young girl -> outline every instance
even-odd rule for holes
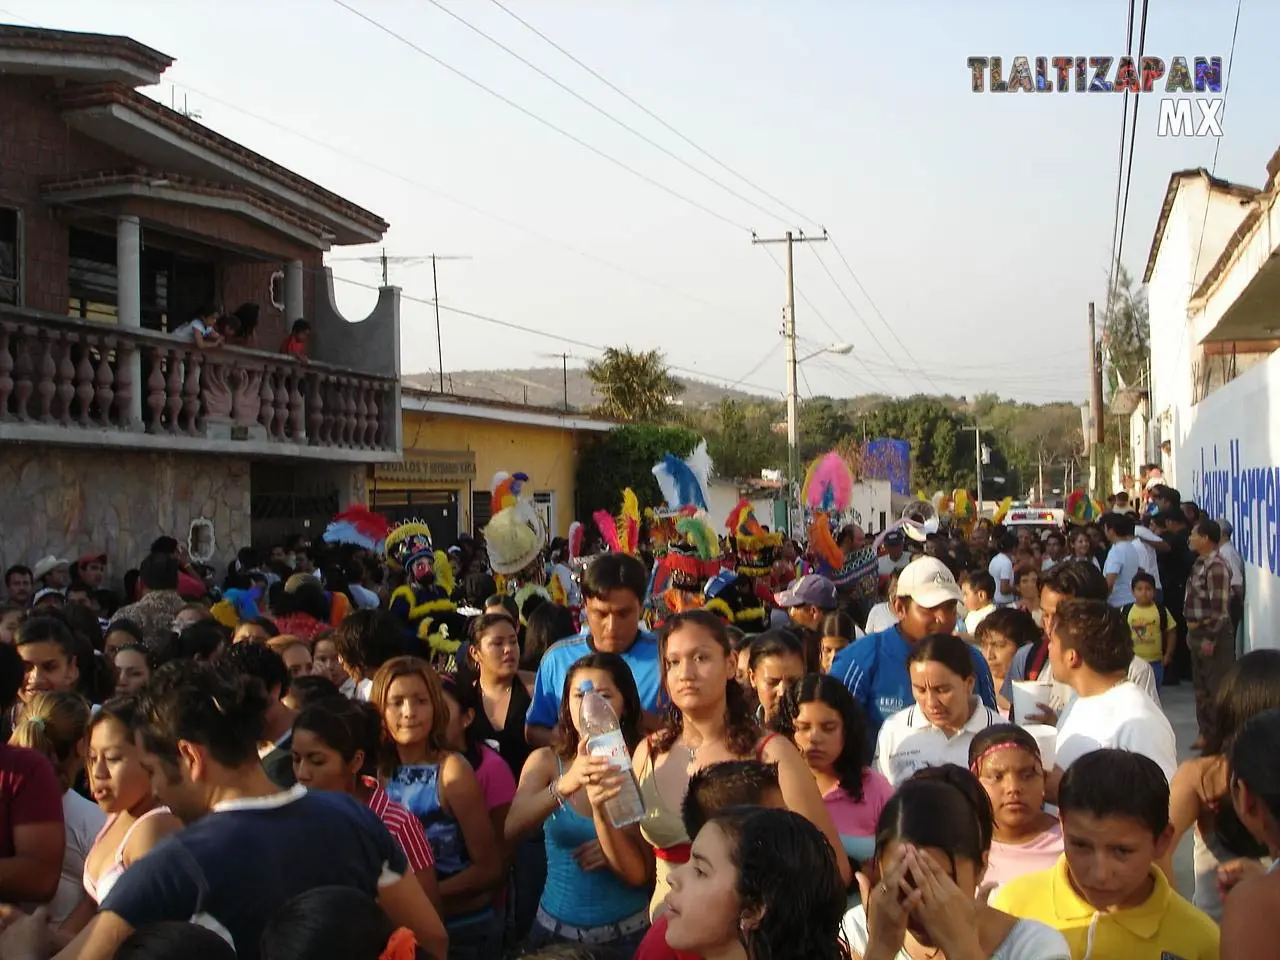
[[[823,834],[802,816],[783,810],[735,807],[712,816],[695,839],[691,861],[673,871],[670,892],[666,895],[667,945],[672,949],[712,960],[740,960],[772,958],[795,960],[847,960],[849,953],[838,939],[845,900],[844,888]]]
[[[714,613],[691,611],[668,618],[659,639],[659,655],[662,666],[662,690],[672,703],[664,727],[637,747],[634,764],[649,815],[641,824],[641,831],[657,858],[655,895],[650,907],[653,914],[661,908],[671,868],[688,860],[691,846],[679,812],[685,799],[691,775],[707,765],[730,760],[753,759],[778,765],[780,787],[787,807],[811,820],[827,837],[836,853],[842,877],[853,877],[838,835],[807,765],[791,742],[774,734],[764,734],[754,720],[741,687],[736,681],[734,660],[725,626]]]
[[[106,817],[97,806],[76,792],[72,787],[84,764],[86,750],[85,737],[90,715],[89,706],[77,693],[38,693],[29,700],[10,738],[11,745],[35,749],[49,759],[59,777],[63,789],[62,804],[66,836],[61,875],[56,894],[49,904],[50,922],[56,925],[63,923],[86,897],[82,879],[85,860]]]
[[[844,684],[826,675],[810,674],[788,690],[773,728],[791,737],[804,758],[817,783],[827,809],[842,839],[846,853],[856,861],[866,860],[872,854],[875,829],[880,813],[894,791],[885,777],[870,767],[866,724],[860,708]]]
[[[1010,701],[1001,692],[1017,652],[1023,646],[1036,642],[1040,637],[1040,629],[1030,614],[1022,610],[1013,608],[1004,608],[993,611],[978,625],[973,639],[982,652],[991,672],[1000,712],[1003,719],[1008,719],[1011,707]]]
[[[89,895],[54,934],[55,941],[64,947],[86,926],[111,889],[128,867],[151,851],[164,837],[181,829],[181,822],[153,798],[149,771],[142,765],[134,731],[141,722],[134,698],[122,697],[108,701],[88,724],[88,753],[86,767],[93,798],[108,817],[85,859],[82,884]]]
[[[458,682],[453,676],[445,675],[440,678],[445,701],[449,710],[447,741],[448,748],[461,754],[471,766],[483,794],[495,837],[501,838],[504,833],[505,820],[516,792],[516,781],[509,768],[497,752],[479,739],[475,726],[475,719],[482,709],[478,692],[474,686]]]
[[[581,706],[586,683],[614,707],[629,749],[634,750],[642,738],[643,711],[631,671],[619,655],[594,652],[574,663],[566,676],[554,746],[537,749],[527,760],[505,829],[509,844],[542,828],[545,839],[547,874],[529,946],[569,941],[611,944],[629,956],[635,951],[648,925],[647,908],[652,867],[637,825],[615,831],[603,809],[604,781],[611,769],[607,759],[589,756],[581,731]]]
[[[312,674],[326,678],[340,689],[350,682],[339,660],[332,631],[328,631],[323,635],[317,637],[312,648]]]
[[[118,650],[130,644],[144,645],[141,629],[128,620],[117,620],[110,624],[105,633],[103,644],[103,655],[109,662],[113,661]]]
[[[828,673],[837,653],[856,640],[858,631],[855,622],[847,613],[837,611],[826,614],[820,625],[821,644],[820,665],[822,674]]]
[[[749,681],[755,692],[759,705],[757,719],[762,725],[770,722],[777,711],[779,700],[787,687],[804,676],[806,670],[803,647],[795,635],[784,629],[776,629],[760,634],[751,641],[749,659]]]
[[[154,655],[149,648],[140,643],[130,642],[118,648],[115,654],[114,663],[116,677],[115,696],[136,696],[149,680],[156,665]]]
[[[492,907],[493,891],[503,879],[502,854],[486,810],[483,793],[468,762],[447,746],[450,712],[436,671],[425,661],[412,657],[394,657],[381,665],[372,679],[370,699],[378,709],[384,728],[379,768],[388,796],[419,818],[431,844],[445,910],[450,960],[487,960],[499,952],[501,928]],[[357,611],[337,629],[339,654],[345,657],[343,627],[365,613],[382,617],[377,611]]]
[[[877,829],[875,855],[868,869],[857,875],[862,901],[845,915],[842,932],[847,943],[864,960],[936,960],[980,958],[984,960],[1071,960],[1070,949],[1061,934],[1040,922],[1018,919],[988,906],[980,895],[993,828],[991,806],[979,783],[966,770],[950,764],[922,771],[901,786],[883,810]]]
[[[353,796],[378,816],[401,847],[422,888],[437,911],[443,909],[431,850],[420,822],[386,795],[373,775],[381,732],[381,720],[372,706],[337,695],[318,700],[304,708],[294,721],[291,749],[294,774],[298,782],[309,789],[339,792]]]
[[[1026,730],[1014,724],[999,724],[975,734],[969,748],[969,767],[986,792],[993,810],[994,832],[985,879],[989,885],[997,886],[1022,874],[1049,869],[1064,851],[1060,820],[1044,811],[1045,774],[1037,741]]]
[[[915,705],[902,710],[887,719],[878,734],[875,766],[895,787],[921,768],[947,763],[967,765],[969,744],[975,733],[1002,720],[997,712],[985,706],[974,693],[976,673],[967,642],[953,635],[935,634],[912,645],[907,662]]]

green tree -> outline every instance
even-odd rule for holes
[[[1113,395],[1121,385],[1133,386],[1145,382],[1150,352],[1150,333],[1148,307],[1145,291],[1140,284],[1136,284],[1123,265],[1116,264],[1115,291],[1103,313],[1102,337],[1108,363],[1107,367],[1109,394]]]
[[[744,403],[725,397],[709,415],[687,418],[688,425],[695,428],[698,423],[708,441],[708,449],[720,477],[739,479],[758,476],[763,469],[777,467],[785,462],[785,438],[774,430],[778,412],[777,405]]]
[[[652,467],[669,453],[686,458],[701,440],[698,434],[685,428],[647,425],[628,425],[615,428],[581,451],[577,475],[577,517],[585,521],[595,510],[604,509],[615,515],[620,507],[622,492],[627,486],[634,490],[642,508],[656,506],[662,502],[661,492],[652,473]]]
[[[853,423],[846,411],[830,398],[820,397],[801,404],[798,411],[799,453],[802,472],[808,462],[834,448],[853,432]]]
[[[684,385],[671,375],[661,350],[635,351],[628,347],[618,348],[606,348],[602,359],[588,362],[586,374],[601,399],[597,409],[599,413],[607,418],[627,423],[658,423],[671,411],[673,399],[685,391]]]
[[[931,494],[936,490],[951,490],[965,477],[966,468],[961,461],[963,448],[959,436],[962,428],[960,419],[945,403],[933,398],[920,395],[887,402],[866,415],[864,425],[870,438],[890,437],[908,440],[912,449],[912,486]],[[973,467],[968,467],[968,476],[972,477]],[[967,449],[971,455],[973,448],[971,442]]]

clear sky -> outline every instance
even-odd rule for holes
[[[972,94],[966,59],[975,54],[1011,57],[1123,55],[1128,5],[1117,0],[1058,3],[921,0],[502,0],[514,12],[731,168],[811,220],[805,222],[718,167],[486,0],[346,0],[417,46],[715,215],[640,179],[490,95],[330,0],[56,0],[0,0],[0,20],[131,36],[177,59],[153,97],[198,111],[202,122],[387,218],[389,254],[471,256],[440,264],[440,302],[586,344],[661,348],[673,364],[762,391],[783,390],[782,273],[749,234],[827,227],[878,309],[871,308],[830,243],[795,248],[802,353],[839,341],[855,345],[852,357],[820,356],[802,365],[801,395],[992,391],[1030,401],[1085,398],[1086,304],[1105,301],[1123,97],[1116,94]],[[1258,186],[1278,139],[1270,61],[1280,26],[1280,3],[1244,0],[1216,173]],[[1157,139],[1155,95],[1141,104],[1123,260],[1140,277],[1170,171],[1212,164],[1214,139]],[[552,365],[547,353],[592,357],[592,349],[444,312],[444,369]],[[1151,2],[1145,52],[1162,57],[1228,54],[1236,5],[1226,0]],[[461,16],[602,108],[772,214],[756,209],[627,132],[449,16]],[[402,317],[404,372],[436,368],[435,320],[430,305],[406,301]],[[392,266],[392,279],[409,297],[432,298],[430,265]],[[339,282],[339,303],[351,318],[364,316],[377,294]],[[376,285],[378,267],[343,262],[336,275]],[[346,248],[333,257],[372,255],[377,249]]]

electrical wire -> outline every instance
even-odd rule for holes
[[[754,365],[730,386],[734,386],[743,383],[761,369],[773,356],[777,351],[781,342],[775,342],[761,358],[758,362]]]
[[[789,218],[768,209],[707,173],[650,137],[595,103],[525,57],[447,7],[438,0],[425,0],[433,6],[504,52],[578,101],[689,170],[770,218],[786,224]]]
[[[1121,131],[1117,167],[1117,175],[1111,236],[1108,285],[1104,317],[1110,318],[1117,260],[1117,241],[1120,231],[1120,212],[1125,166],[1125,154],[1128,131],[1129,91],[1126,87],[1123,96]],[[1128,23],[1125,48],[1127,54],[1131,56],[1133,51],[1132,44],[1136,5],[1134,0],[1128,0]]]
[[[602,84],[719,167],[785,210],[802,222],[817,224],[816,220],[805,215],[722,161],[602,75],[513,11],[499,0],[490,0],[494,5]]]
[[[658,189],[719,221],[740,231],[750,233],[749,227],[664,184],[534,112],[447,62],[401,34],[343,0],[330,1],[456,76],[538,123],[605,160],[643,182]]]
[[[1111,288],[1108,293],[1108,304],[1114,306],[1115,297],[1119,294],[1120,265],[1123,261],[1124,240],[1127,221],[1127,211],[1132,179],[1132,172],[1136,141],[1137,122],[1140,103],[1140,91],[1134,94],[1133,109],[1129,134],[1129,152],[1126,170],[1123,202],[1120,212],[1118,235],[1114,252]],[[1142,5],[1137,63],[1141,63],[1144,54],[1148,9],[1148,0],[1143,0]],[[1110,306],[1106,317],[1110,320]]]

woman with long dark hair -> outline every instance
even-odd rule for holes
[[[713,613],[697,610],[669,617],[659,638],[662,690],[670,704],[664,727],[639,745],[633,763],[649,815],[640,828],[657,857],[656,888],[650,911],[655,915],[661,908],[671,867],[688,861],[691,846],[679,813],[693,773],[711,764],[732,760],[754,759],[778,765],[780,784],[787,807],[814,822],[837,850],[841,876],[850,881],[852,873],[835,827],[803,758],[787,738],[764,732],[756,722],[743,689],[736,679],[736,663],[724,622]]]
[[[822,833],[805,818],[789,811],[750,807],[734,807],[712,816],[694,842],[691,862],[674,869],[666,898],[667,944],[671,949],[715,960],[845,960],[850,956],[839,938],[846,893],[836,864],[837,854]]]
[[[1280,772],[1275,759],[1280,750],[1280,709],[1270,709],[1254,715],[1238,732],[1230,749],[1230,798],[1242,824],[1258,842],[1264,845],[1273,862],[1263,875],[1252,877],[1236,886],[1226,899],[1221,938],[1221,960],[1251,960],[1275,955],[1275,917],[1280,907],[1280,875],[1276,872],[1280,859]]]

